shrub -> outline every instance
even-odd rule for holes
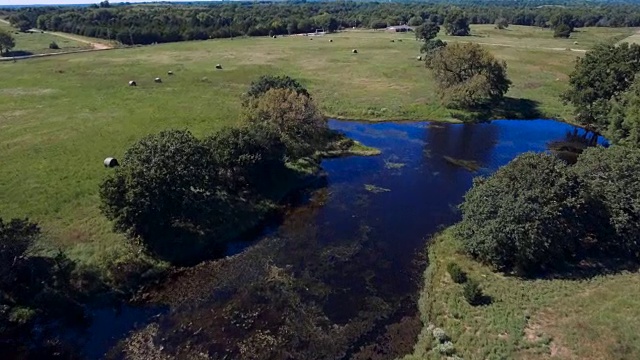
[[[479,284],[476,280],[472,279],[468,279],[466,283],[464,284],[463,289],[463,294],[465,299],[470,305],[475,306],[481,304],[483,296],[481,288]]]
[[[449,340],[450,340],[448,336],[444,330],[440,328],[434,328],[432,332],[432,334],[435,340],[440,343],[443,343]]]
[[[285,75],[281,76],[268,75],[264,75],[257,80],[252,82],[246,95],[247,97],[246,102],[260,97],[272,89],[287,89],[304,96],[310,97],[310,95],[305,87],[300,84],[297,80]]]
[[[569,38],[572,31],[571,27],[565,24],[559,24],[554,30],[554,38]]]
[[[445,355],[453,355],[455,351],[455,347],[451,341],[447,341],[445,342],[437,345],[436,349],[440,354]]]
[[[49,49],[59,49],[59,48],[58,44],[54,41],[52,41],[49,45]]]
[[[466,282],[467,278],[466,274],[460,267],[457,263],[452,262],[447,265],[447,270],[451,277],[454,282],[460,284]]]
[[[488,178],[475,180],[472,187],[465,196],[464,202],[461,206],[462,220],[456,228],[457,236],[461,239],[463,248],[471,256],[500,270],[517,272],[521,275],[532,275],[536,271],[562,263],[570,258],[574,253],[577,243],[586,236],[584,221],[588,213],[586,197],[577,175],[569,171],[566,164],[552,155],[528,153],[518,157]]]

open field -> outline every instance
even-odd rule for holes
[[[420,45],[411,34],[355,31],[321,37],[244,38],[167,44],[28,60],[0,64],[0,95],[4,100],[0,104],[0,215],[4,218],[27,216],[41,223],[53,245],[65,248],[75,257],[91,262],[95,255],[112,252],[120,246],[122,237],[113,233],[99,211],[98,186],[108,170],[103,169],[102,160],[108,156],[121,157],[127,147],[142,136],[168,128],[188,128],[198,136],[239,123],[240,97],[252,80],[265,73],[286,74],[301,79],[328,116],[365,119],[418,119],[451,120],[455,114],[439,105],[434,83],[422,63],[416,60]],[[557,99],[579,53],[535,48],[571,47],[574,40],[553,40],[551,30],[514,27],[501,31],[489,26],[473,26],[473,33],[481,36],[460,39],[498,44],[488,48],[498,57],[507,61],[509,75],[514,84],[508,95],[514,107],[510,113],[517,117],[543,116],[569,119],[571,111]],[[622,38],[635,30],[594,28],[577,32],[581,49],[597,40]],[[139,87],[127,87],[128,80],[136,80]],[[155,76],[163,77],[163,84],[152,83]],[[222,64],[223,70],[215,70],[216,63]],[[175,75],[165,75],[171,69]]]
[[[637,273],[624,273],[596,277],[588,280],[523,280],[498,274],[457,252],[458,246],[450,232],[446,231],[434,239],[429,248],[429,265],[425,278],[425,286],[419,303],[423,322],[443,329],[450,338],[456,349],[456,354],[465,359],[581,359],[588,360],[639,359],[640,355],[640,280]],[[456,262],[469,277],[479,281],[485,295],[491,297],[492,304],[472,307],[462,297],[462,285],[455,284],[447,272],[446,267],[449,262]],[[405,360],[442,358],[434,349],[434,341],[431,332],[425,326],[412,355],[405,357]]]
[[[5,30],[10,32],[14,38],[16,45],[12,52],[13,56],[21,56],[35,54],[40,54],[62,52],[90,49],[93,47],[90,44],[75,40],[71,38],[66,38],[47,33],[34,32],[32,33],[25,33],[19,32],[6,23],[0,21],[0,30]],[[52,42],[56,42],[60,49],[49,49],[49,44]]]

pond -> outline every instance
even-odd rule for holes
[[[159,358],[192,358],[206,354],[215,359],[391,359],[411,351],[421,325],[418,319],[416,300],[425,263],[424,250],[430,235],[459,220],[458,206],[475,176],[490,174],[522,152],[545,152],[551,142],[580,139],[584,132],[569,125],[551,120],[514,121],[502,120],[479,124],[444,124],[424,122],[364,123],[331,120],[329,126],[366,145],[379,148],[383,154],[372,157],[350,157],[323,160],[322,166],[326,174],[326,186],[308,194],[308,200],[288,211],[279,226],[234,256],[200,265],[177,274],[148,296],[149,301],[157,306],[168,306],[170,311],[151,320],[128,338],[114,353],[132,358],[150,358],[152,353]]]

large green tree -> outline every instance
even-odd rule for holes
[[[475,180],[473,186],[466,194],[462,208],[462,220],[456,230],[466,252],[481,261],[504,271],[514,271],[522,275],[530,275],[540,270],[562,263],[573,253],[577,243],[585,236],[586,232],[583,221],[586,210],[586,200],[578,176],[569,171],[566,164],[552,155],[528,153],[518,157],[488,178]]]
[[[433,54],[428,64],[432,70],[439,87],[440,94],[448,106],[464,108],[469,108],[486,105],[499,101],[509,89],[511,82],[507,77],[506,70],[506,62],[498,60],[481,45],[468,43],[449,44]]]
[[[605,232],[598,238],[601,247],[621,253],[636,256],[640,254],[640,182],[637,177],[640,172],[640,149],[617,146],[608,148],[598,147],[589,148],[582,153],[572,169],[583,181],[592,199],[604,207],[606,215],[600,218],[601,222],[597,225],[602,230],[611,229],[613,234]]]
[[[609,127],[611,110],[614,101],[618,101],[632,84],[638,71],[640,71],[640,45],[623,43],[619,45],[607,44],[599,44],[592,50],[587,52],[584,57],[577,58],[575,69],[570,75],[569,88],[562,96],[564,101],[572,104],[575,109],[577,121],[592,130],[604,133]]]
[[[444,22],[444,27],[447,34],[455,36],[466,36],[470,34],[469,19],[467,15],[460,8],[455,8],[450,11],[446,16]]]
[[[268,91],[272,89],[288,89],[306,97],[310,97],[308,90],[297,80],[286,75],[264,75],[251,83],[250,87],[246,94],[248,100],[256,99],[262,96]]]
[[[313,154],[322,144],[328,132],[326,120],[320,112],[314,101],[308,96],[301,92],[286,88],[274,88],[269,90],[261,96],[247,105],[245,111],[245,118],[248,123],[263,126],[272,127],[280,136],[287,149],[287,153],[290,158],[297,158]]]
[[[9,52],[9,51],[15,47],[15,41],[11,34],[6,31],[0,29],[0,56]]]
[[[612,142],[618,144],[636,148],[640,148],[640,79],[636,78],[634,82],[628,90],[619,99],[612,102],[612,108],[609,117],[609,124],[605,134]]]
[[[141,238],[149,250],[156,255],[171,261],[186,261],[188,256],[193,254],[185,250],[202,250],[230,211],[228,200],[220,191],[216,165],[211,150],[187,131],[169,130],[144,137],[127,150],[119,167],[103,183],[100,189],[103,213],[114,223],[116,230],[127,233],[134,238]]]

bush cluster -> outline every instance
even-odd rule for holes
[[[502,271],[513,272],[525,276],[535,275],[541,271],[559,270],[566,264],[592,254],[610,254],[636,257],[640,249],[640,224],[640,187],[635,179],[640,167],[640,150],[620,147],[605,148],[598,147],[587,149],[579,158],[577,164],[571,167],[549,154],[523,154],[488,178],[475,180],[473,186],[465,196],[465,201],[461,206],[463,218],[456,230],[465,251],[473,257]]]

